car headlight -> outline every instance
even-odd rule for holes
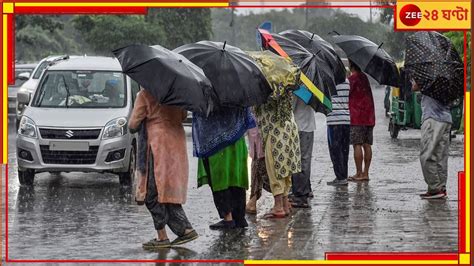
[[[33,120],[27,117],[23,116],[20,121],[19,129],[18,130],[18,134],[24,136],[32,138],[37,138],[37,133],[36,126]]]
[[[109,139],[122,136],[126,134],[127,132],[127,119],[124,117],[123,117],[112,120],[106,124],[103,136],[102,138],[105,139]]]

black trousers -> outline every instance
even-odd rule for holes
[[[154,172],[153,161],[153,157],[149,161],[149,166],[147,184],[147,194],[145,199],[145,203],[153,219],[155,229],[158,230],[164,229],[166,225],[170,228],[172,232],[178,236],[183,236],[186,229],[192,229],[192,227],[186,216],[185,212],[181,204],[162,203],[158,202],[158,193],[156,187]]]
[[[299,134],[300,142],[301,158],[301,162],[302,172],[292,175],[292,191],[295,201],[302,200],[300,201],[305,201],[312,190],[310,181],[311,173],[311,166],[312,154],[314,138],[314,132],[304,132],[300,131]]]
[[[219,217],[223,219],[226,214],[231,213],[234,221],[237,227],[247,227],[248,224],[245,218],[246,192],[245,188],[235,187],[230,187],[224,190],[218,191],[213,191],[212,186],[211,175],[209,161],[208,159],[203,159],[203,163],[207,174],[208,179],[208,183],[211,188],[214,202],[219,215]]]
[[[335,174],[338,180],[344,180],[348,178],[348,159],[350,143],[350,125],[329,125],[327,128],[327,133],[330,156]]]

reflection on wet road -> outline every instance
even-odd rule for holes
[[[130,189],[120,187],[117,176],[105,174],[64,173],[57,175],[46,173],[37,175],[34,188],[20,187],[17,180],[14,137],[16,132],[10,132],[9,152],[8,209],[9,259],[214,259],[323,259],[326,251],[422,251],[455,252],[457,248],[457,172],[463,169],[463,148],[462,135],[453,140],[450,149],[448,189],[448,200],[424,201],[419,199],[418,194],[426,190],[418,160],[420,131],[416,130],[401,131],[397,140],[391,140],[387,128],[387,120],[383,115],[383,89],[375,89],[374,94],[376,101],[377,123],[374,133],[373,159],[371,171],[371,181],[367,183],[351,183],[347,188],[337,188],[326,186],[326,182],[334,178],[327,147],[325,118],[318,114],[313,157],[312,181],[315,198],[311,200],[311,209],[296,210],[290,218],[277,220],[264,220],[260,217],[271,205],[271,196],[266,192],[259,202],[257,217],[248,216],[249,229],[230,232],[218,232],[209,230],[208,225],[218,220],[209,187],[196,188],[196,159],[190,157],[190,176],[188,200],[185,209],[200,238],[179,248],[154,252],[143,251],[141,244],[155,236],[152,220],[145,207],[134,205]],[[191,138],[188,133],[188,155],[192,154]],[[349,174],[354,172],[351,150]]]

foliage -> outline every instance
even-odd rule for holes
[[[449,38],[460,55],[462,60],[464,60],[464,33],[462,32],[456,31],[458,32],[445,32],[444,35]],[[466,58],[467,56],[467,84],[468,88],[467,88],[470,92],[471,86],[471,52],[472,48],[471,43],[471,32],[467,32],[467,50],[466,48],[467,53]]]
[[[146,19],[150,24],[159,26],[163,30],[165,38],[162,38],[159,44],[168,48],[173,49],[184,44],[210,39],[212,31],[211,20],[211,12],[209,8],[159,8],[155,9],[150,9],[146,18]]]
[[[81,44],[80,42],[74,40],[73,35],[67,25],[70,16],[47,16],[25,15],[18,15],[15,17],[16,43],[15,56],[17,60],[24,62],[37,61],[42,58],[52,54],[65,53],[76,53],[80,50]]]
[[[164,39],[164,35],[163,31],[159,25],[146,21],[144,16],[132,15],[99,15],[95,16],[77,16],[72,20],[74,27],[81,35],[84,39],[96,53],[104,55],[111,55],[111,50],[135,43],[140,43],[150,45],[157,44]]]

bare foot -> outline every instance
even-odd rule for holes
[[[291,214],[291,210],[292,210],[291,204],[288,199],[288,197],[286,197],[283,201],[283,208],[286,215],[290,215]]]
[[[352,181],[359,180],[362,176],[362,174],[358,173],[360,174],[355,173],[357,174],[348,177],[348,181]]]
[[[256,206],[256,200],[253,196],[252,199],[251,197],[246,205],[246,208],[245,209],[246,213],[251,214],[255,214],[257,213]]]

